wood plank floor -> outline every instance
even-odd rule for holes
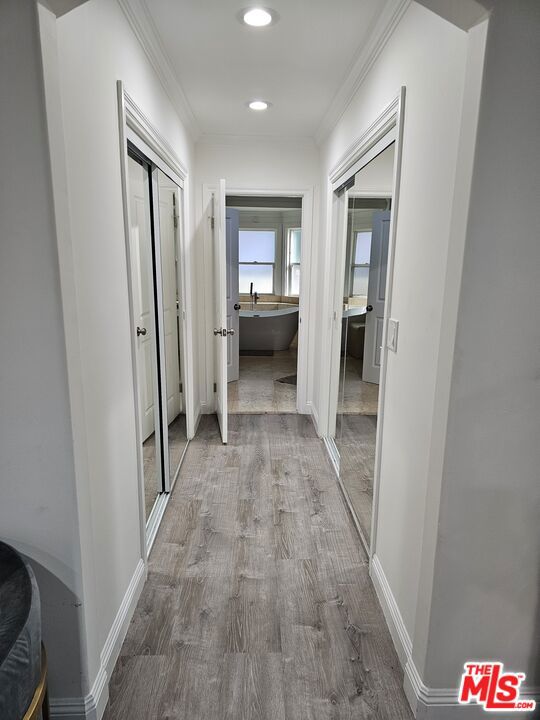
[[[368,542],[371,537],[371,526],[373,499],[373,488],[377,415],[361,415],[345,414],[340,417],[339,437],[335,438],[340,457],[340,477],[348,495],[361,529]]]
[[[191,442],[150,558],[148,578],[111,680],[105,720],[328,720],[355,719],[400,720],[413,718],[404,695],[398,661],[368,574],[367,561],[347,511],[321,441],[316,436],[310,419],[300,415],[231,415],[229,445],[222,446],[214,417],[204,416],[196,438]]]

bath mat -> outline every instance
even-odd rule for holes
[[[283,384],[297,385],[297,374],[292,375],[286,376],[282,378],[276,379],[276,382],[285,383]]]

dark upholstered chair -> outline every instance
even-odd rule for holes
[[[0,542],[0,719],[5,720],[34,720],[43,716],[44,720],[49,718],[46,685],[46,663],[41,644],[41,617],[39,592],[33,571],[15,550],[5,543]]]

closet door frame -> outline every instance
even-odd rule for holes
[[[391,313],[396,233],[396,219],[398,215],[399,204],[405,99],[406,87],[401,87],[399,93],[371,124],[345,152],[328,176],[327,198],[328,206],[329,254],[327,258],[329,282],[324,314],[329,320],[323,326],[322,346],[329,347],[331,351],[322,359],[321,376],[321,404],[318,431],[324,441],[339,482],[339,453],[334,439],[339,383],[339,367],[344,277],[344,267],[346,236],[346,217],[348,206],[348,190],[356,174],[387,147],[395,141],[395,155],[393,173],[392,206],[386,288],[385,318],[382,341],[381,373],[379,389],[378,419],[376,432],[371,540],[368,545],[360,534],[371,564],[376,551],[378,512],[386,395],[387,341],[387,323]],[[368,197],[376,197],[377,193],[370,192]]]
[[[164,357],[163,306],[160,238],[159,229],[159,202],[154,202],[158,196],[158,168],[178,186],[179,213],[178,250],[179,258],[177,284],[181,301],[181,325],[180,342],[182,355],[187,444],[194,435],[195,430],[194,409],[192,318],[190,273],[186,271],[190,264],[190,257],[186,240],[189,226],[188,203],[186,196],[188,191],[187,172],[172,148],[148,119],[126,91],[122,82],[117,82],[117,94],[119,117],[120,162],[121,170],[126,255],[127,259],[134,408],[136,418],[137,464],[139,499],[140,542],[141,556],[146,563],[169,498],[171,487],[169,465],[167,419],[163,411],[166,406],[166,371]],[[156,329],[158,341],[159,382],[161,411],[160,420],[163,483],[164,491],[158,497],[147,523],[145,518],[143,456],[139,418],[140,414],[137,379],[136,324],[133,314],[133,288],[129,269],[131,265],[129,228],[130,221],[128,177],[128,144],[150,163],[151,170],[153,239],[155,263]]]

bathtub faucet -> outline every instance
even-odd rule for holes
[[[253,282],[251,282],[250,285],[251,308],[253,311],[254,304],[256,304],[259,298],[258,293],[253,291]]]

